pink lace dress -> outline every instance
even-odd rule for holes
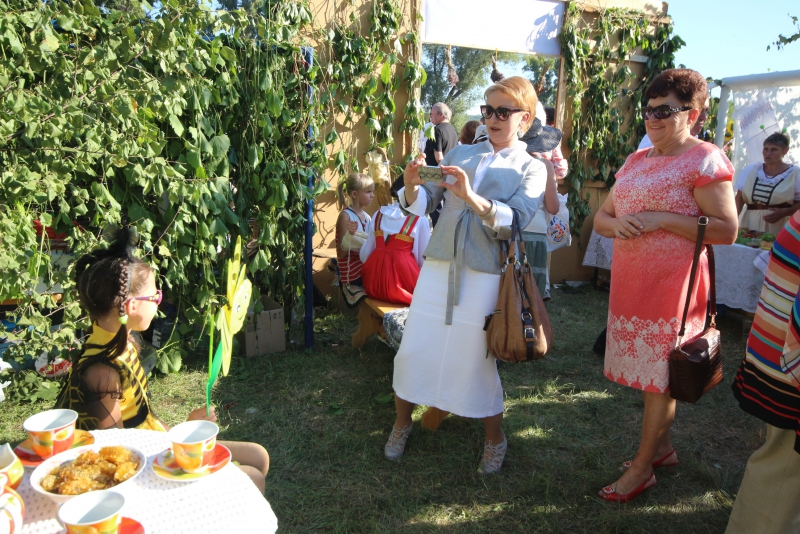
[[[668,356],[676,342],[688,286],[695,242],[662,229],[629,240],[615,239],[614,244],[604,375],[612,381],[641,390],[662,393],[668,391]],[[677,156],[648,158],[649,147],[631,154],[616,175],[616,184],[612,193],[616,216],[620,216],[648,211],[669,212],[695,217],[702,215],[693,195],[694,189],[718,180],[732,180],[733,167],[722,151],[711,143],[702,143]],[[707,258],[703,251],[687,320],[685,340],[690,340],[702,332],[705,321],[709,282]]]

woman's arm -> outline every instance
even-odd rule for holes
[[[550,161],[545,159],[541,161],[544,164],[547,171],[547,178],[545,190],[544,201],[545,208],[547,212],[553,215],[558,213],[560,206],[556,177],[554,166]]]
[[[704,243],[729,245],[735,241],[738,229],[738,220],[733,192],[730,183],[724,180],[717,180],[694,190],[694,197],[702,213],[710,219],[705,231]],[[681,215],[667,212],[644,212],[636,215],[636,219],[642,223],[642,233],[650,232],[661,229],[671,232],[691,240],[696,241],[698,228],[697,217]]]
[[[628,215],[617,218],[613,201],[613,186],[607,197],[594,219],[594,229],[599,235],[609,238],[630,239],[641,235],[642,229],[642,223],[638,220],[636,216]]]
[[[744,202],[743,195],[741,191],[737,191],[735,195],[735,202],[737,214],[741,214],[742,210],[744,206]]]
[[[779,208],[771,210],[763,216],[764,221],[770,223],[775,223],[779,221],[783,218],[788,216],[792,216],[800,207],[800,201],[795,201],[791,207],[785,208]],[[738,202],[737,205],[738,208]]]
[[[123,428],[123,423],[120,404],[121,392],[121,384],[118,372],[107,364],[96,364],[85,371],[83,378],[85,385],[97,400],[89,401],[92,405],[88,407],[92,415],[98,419],[98,429]]]

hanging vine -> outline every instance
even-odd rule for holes
[[[567,92],[572,108],[572,132],[568,140],[570,172],[566,179],[569,189],[568,203],[573,232],[579,232],[585,219],[591,212],[583,187],[587,181],[603,181],[609,189],[614,184],[614,175],[637,145],[645,130],[641,114],[644,89],[660,71],[674,67],[675,52],[685,44],[679,36],[672,35],[673,27],[670,22],[654,21],[642,12],[615,8],[600,10],[593,24],[589,25],[585,22],[580,4],[570,1],[560,37],[564,58]],[[634,52],[647,55],[643,75],[636,75],[628,65]]]

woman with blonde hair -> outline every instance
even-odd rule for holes
[[[510,77],[487,88],[481,112],[486,121],[489,140],[478,144],[457,146],[442,159],[441,167],[445,180],[442,184],[422,182],[418,169],[426,164],[421,157],[409,163],[404,172],[404,188],[399,191],[400,204],[410,213],[421,216],[431,212],[444,197],[444,207],[425,252],[425,258],[411,303],[404,333],[394,364],[393,386],[395,391],[396,421],[385,447],[385,456],[393,461],[401,457],[412,428],[412,411],[417,403],[469,418],[481,419],[486,433],[482,458],[477,471],[482,474],[495,473],[501,468],[508,443],[502,429],[503,393],[494,357],[488,352],[483,323],[497,304],[501,267],[500,240],[510,238],[513,217],[524,228],[536,212],[545,188],[546,172],[544,165],[527,154],[526,144],[519,140],[533,119],[538,99],[530,82],[522,77]]]

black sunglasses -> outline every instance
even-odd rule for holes
[[[672,107],[667,104],[655,107],[649,106],[642,108],[641,112],[644,120],[648,120],[651,114],[658,119],[667,119],[674,113],[695,109],[687,106],[679,107]]]
[[[488,105],[481,105],[480,110],[481,116],[485,119],[489,119],[492,115],[496,115],[497,119],[501,121],[505,121],[509,119],[510,114],[518,112],[525,111],[521,109],[511,109],[503,107],[500,107],[496,109]]]

